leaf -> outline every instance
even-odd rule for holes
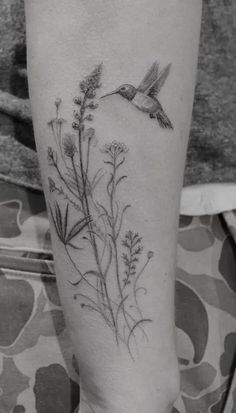
[[[124,179],[128,177],[125,175],[123,176],[122,176],[116,181],[115,185],[118,186],[118,184]]]
[[[89,219],[88,217],[84,217],[75,224],[71,229],[68,235],[67,236],[66,242],[68,242],[77,235],[91,222],[91,218]]]
[[[62,219],[61,211],[59,206],[57,202],[56,201],[55,206],[56,219],[59,231],[62,237],[63,234]]]
[[[65,215],[64,220],[64,232],[63,236],[65,240],[66,237],[68,222],[68,218],[69,204],[67,203]]]
[[[95,276],[99,278],[101,278],[99,273],[97,271],[93,270],[90,270],[86,272],[82,275],[85,276],[90,274]]]
[[[109,221],[110,221],[111,218],[107,210],[102,204],[98,203],[98,206],[103,210]]]
[[[97,185],[103,177],[104,176],[102,173],[102,175],[98,177],[96,181],[91,184],[92,190],[94,190]]]
[[[70,180],[67,181],[69,188],[73,190],[78,191],[78,189],[77,185],[74,181],[74,179],[73,181],[71,177]]]
[[[124,296],[126,297],[123,297],[118,306],[116,314],[116,323],[118,322],[118,318],[120,310],[123,308],[124,302],[128,299],[128,295]]]
[[[105,164],[111,164],[109,165],[113,166],[113,163],[110,161],[104,161]]]
[[[71,243],[67,243],[67,246],[69,246],[74,249],[78,250],[82,250],[83,248],[78,247]]]
[[[107,184],[107,192],[109,196],[111,195],[109,191],[109,188],[112,183],[114,179],[114,177],[112,173],[110,174],[111,176]]]
[[[131,205],[126,205],[123,209],[121,215],[120,222],[119,224],[116,238],[118,238],[120,231],[121,230],[123,221],[124,215],[127,209],[131,207]]]
[[[59,231],[58,226],[57,228],[57,223],[53,214],[51,206],[49,204],[49,207],[51,215],[54,225],[56,232],[60,240],[62,241]]]
[[[117,201],[115,201],[116,209],[116,211],[114,221],[114,227],[117,223],[117,221],[119,217],[119,205]]]
[[[87,231],[91,234],[92,234],[96,236],[102,241],[104,241],[101,235],[97,232],[95,231],[97,230],[91,230]]]
[[[72,234],[71,232],[70,237],[67,238],[66,243],[78,235],[89,223],[90,222],[85,222],[82,226],[78,228],[77,226],[77,230],[72,231]]]
[[[134,247],[140,248],[140,244],[142,240],[141,236],[139,239],[135,240],[133,240],[132,244],[132,248],[136,248]]]
[[[123,159],[117,164],[116,169],[117,170],[125,161],[125,157],[123,157]]]
[[[74,177],[69,176],[68,179],[67,183],[70,189],[74,190],[78,192],[78,186],[76,181]],[[77,175],[78,180],[79,184],[80,189],[82,185],[81,183],[81,179],[79,175],[77,173]]]
[[[97,178],[100,172],[102,172],[102,168],[98,169],[98,170],[94,176],[91,183],[91,185],[92,187]]]
[[[109,256],[108,261],[104,274],[104,278],[106,278],[107,274],[111,264],[112,260],[112,248],[110,242],[109,245]]]
[[[140,324],[154,321],[150,319],[142,319],[138,321],[137,321],[130,331],[127,341],[128,345],[129,348],[129,343],[132,336],[134,336],[134,332],[137,327],[141,325]]]

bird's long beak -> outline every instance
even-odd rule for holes
[[[117,93],[118,91],[118,89],[117,89],[113,91],[100,97],[100,99],[113,95]]]

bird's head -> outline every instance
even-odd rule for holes
[[[102,98],[103,98],[116,94],[122,95],[121,96],[128,100],[132,100],[134,97],[136,93],[136,88],[133,86],[129,84],[124,84],[120,86],[120,87],[113,91],[101,97]]]

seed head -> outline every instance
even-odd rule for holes
[[[75,154],[76,150],[76,147],[74,143],[73,136],[74,135],[67,134],[65,138],[63,143],[64,151],[65,155],[71,158],[73,158]]]
[[[152,251],[148,251],[147,256],[147,257],[149,260],[154,256],[154,252]]]
[[[54,181],[50,176],[48,179],[49,188],[49,192],[51,193],[55,192],[56,188],[56,185]]]
[[[86,93],[87,97],[92,99],[96,95],[95,90],[99,88],[101,86],[100,81],[102,69],[102,65],[101,64],[97,66],[96,66],[94,70],[80,83],[80,88],[81,92]]]

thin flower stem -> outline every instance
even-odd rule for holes
[[[90,155],[91,139],[88,139],[87,157],[86,161],[86,165],[85,180],[85,192],[87,188],[88,177],[89,161]]]
[[[137,283],[140,277],[144,271],[148,264],[150,260],[150,258],[147,258],[146,262],[145,263],[140,271],[137,276],[134,282],[134,291],[137,290]]]
[[[50,125],[54,139],[56,144],[58,144],[57,139],[55,132],[53,122],[52,124],[53,120],[52,122],[51,120]]]
[[[52,127],[55,139],[60,151],[61,157],[66,168],[66,163],[64,158],[63,155],[61,140],[61,138],[62,124],[58,122],[59,118],[59,105],[56,105],[56,123],[55,121],[56,127],[56,134],[53,126],[53,129]]]
[[[81,278],[81,279],[79,282],[79,283],[83,281],[96,292],[97,292],[97,288],[86,279],[74,261],[71,256],[68,250],[67,246],[65,246],[65,249],[67,253],[69,259],[76,270],[79,274]],[[125,341],[119,334],[112,321],[112,324],[103,312],[103,315],[108,324],[115,332],[118,340],[118,338],[125,344],[126,344]],[[125,310],[127,317],[128,317],[135,323],[137,322],[128,311]],[[118,307],[118,305],[115,301],[111,300],[112,305]],[[140,325],[139,327],[143,333],[144,335],[145,333],[141,326]]]
[[[62,187],[59,188],[55,186],[55,191],[57,191],[59,196],[60,195],[63,196],[65,200],[69,201],[72,206],[78,211],[83,212],[80,206],[69,197],[64,191]]]
[[[67,246],[65,244],[65,249],[70,260],[72,264],[76,270],[79,274],[81,278],[80,279],[76,284],[77,285],[78,285],[83,281],[90,287],[98,293],[100,293],[100,292],[94,285],[90,283],[82,273],[72,258],[71,255],[68,250]],[[106,320],[106,321],[110,323],[106,316],[105,315],[102,311],[102,308],[101,311],[103,315],[103,316]]]
[[[78,199],[79,199],[77,194],[72,190],[65,179],[61,173],[61,172],[57,164],[54,165],[60,178],[63,182],[69,191]]]
[[[128,328],[131,330],[131,327],[127,318],[125,310],[123,292],[122,293],[122,288],[120,280],[119,267],[118,253],[117,244],[117,240],[115,228],[114,204],[114,200],[116,189],[115,183],[116,177],[116,158],[114,155],[113,160],[113,171],[112,186],[110,194],[110,199],[111,219],[112,239],[114,248],[115,258],[115,266],[117,283],[121,302],[121,306],[123,315]]]
[[[79,137],[79,152],[80,164],[81,174],[83,189],[83,193],[82,202],[84,198],[83,206],[85,215],[90,216],[90,210],[86,190],[86,182],[85,177],[83,160],[82,141],[82,130],[81,125],[83,125],[84,119],[84,115],[87,98],[86,93],[85,93],[82,104],[80,110],[81,124],[79,128],[78,139]],[[95,259],[101,279],[103,280],[105,294],[112,321],[116,332],[116,340],[118,344],[117,329],[114,314],[112,308],[111,302],[107,288],[106,280],[104,278],[99,258],[98,250],[95,237],[93,234],[93,226],[91,221],[89,224],[90,236],[93,248]]]
[[[138,289],[137,284],[141,276],[148,264],[150,260],[148,257],[147,260],[136,277],[133,286],[133,290],[135,302],[137,309],[141,318],[143,318],[143,315],[141,310],[140,309],[137,297],[137,291]]]
[[[72,166],[73,170],[76,183],[76,186],[78,191],[79,197],[81,201],[82,205],[83,203],[83,196],[82,198],[81,194],[78,178],[75,164],[74,159],[74,157],[71,157]]]

